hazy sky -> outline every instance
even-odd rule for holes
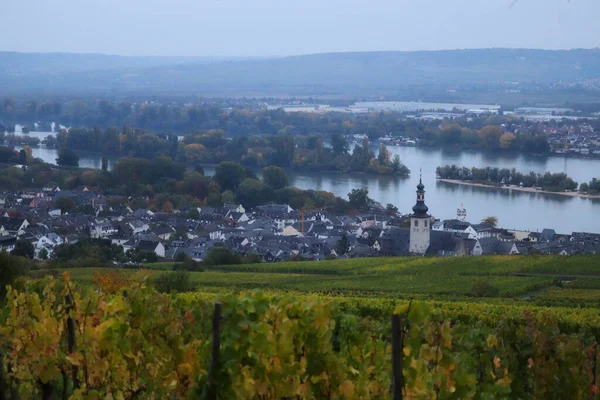
[[[449,49],[462,48],[511,47],[558,49],[581,47],[588,48],[600,46],[600,0],[433,0],[1,0],[2,32],[0,36],[0,50],[31,52],[92,52],[129,55],[218,55],[234,56],[303,54],[336,51]]]

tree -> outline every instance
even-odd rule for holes
[[[580,192],[587,193],[589,189],[589,187],[588,183],[581,183],[580,186]]]
[[[178,252],[176,257],[175,260],[175,261],[180,262],[184,262],[186,260],[187,256],[183,251],[179,252]]]
[[[48,258],[48,252],[46,248],[42,248],[39,253],[39,259],[42,260],[47,260]]]
[[[347,154],[349,149],[349,145],[348,142],[343,134],[339,133],[333,133],[331,137],[331,143],[334,153],[342,155]]]
[[[247,171],[241,164],[230,161],[220,162],[216,167],[213,178],[220,186],[222,190],[230,190],[235,191],[244,179],[248,177]]]
[[[0,252],[0,298],[4,299],[6,294],[6,286],[10,284],[20,275],[26,272],[26,268],[25,264],[22,259],[14,257],[3,251],[4,252]]]
[[[107,172],[108,170],[108,161],[106,157],[104,156],[103,155],[101,162],[101,168],[103,172]]]
[[[234,193],[230,190],[225,190],[221,195],[221,199],[224,204],[231,204],[235,203],[235,197]]]
[[[228,248],[224,247],[213,247],[207,254],[203,261],[204,265],[228,265],[241,264],[242,260],[240,256]]]
[[[352,189],[350,193],[348,193],[349,202],[351,207],[358,209],[367,207],[372,201],[368,196],[369,191],[365,187],[360,189]]]
[[[500,148],[504,149],[508,149],[512,147],[511,146],[516,137],[513,133],[504,133],[500,138]]]
[[[239,186],[236,194],[236,198],[243,206],[247,208],[251,208],[263,204],[263,197],[262,195],[264,187],[264,184],[260,181],[256,179],[246,178]]]
[[[267,166],[262,171],[263,182],[267,185],[276,190],[286,188],[289,184],[289,178],[285,171],[281,168],[276,166]]]
[[[62,147],[58,152],[58,157],[56,161],[59,166],[78,167],[79,165],[79,157],[76,152],[66,147]]]
[[[18,240],[13,251],[12,252],[13,255],[17,256],[26,257],[32,259],[34,258],[35,249],[32,243],[28,241],[22,240]]]
[[[494,216],[489,216],[481,220],[482,225],[483,224],[486,224],[492,227],[496,227],[498,223],[498,218]]]
[[[335,244],[335,249],[337,254],[339,255],[343,255],[347,253],[349,251],[350,247],[349,241],[347,236],[344,232],[342,236]]]
[[[386,147],[384,143],[381,143],[379,149],[377,160],[380,165],[388,165],[390,161],[390,154]]]
[[[62,196],[63,197],[56,198],[54,201],[54,207],[59,208],[63,214],[71,211],[75,209],[76,208],[76,204],[75,203],[72,199],[68,197]]]
[[[174,208],[173,204],[169,201],[166,201],[163,205],[161,209],[162,211],[170,214],[173,213],[174,209]]]
[[[200,174],[200,175],[204,175],[204,167],[202,165],[198,164],[197,164],[194,169],[194,171]]]
[[[210,207],[221,207],[223,204],[220,193],[216,190],[211,190],[208,195],[206,199],[206,205]]]
[[[27,155],[25,150],[23,149],[19,151],[19,164],[22,165],[26,165],[27,163]]]
[[[398,207],[397,207],[390,203],[389,202],[386,206],[386,212],[393,215],[398,214]]]
[[[191,207],[188,212],[188,217],[191,219],[198,220],[200,217],[200,213],[196,207]]]

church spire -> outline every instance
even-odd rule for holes
[[[417,186],[417,201],[413,209],[413,217],[422,218],[429,217],[427,213],[429,208],[425,204],[425,193],[424,189],[425,187],[422,182],[422,171],[420,171],[420,176],[419,183]]]

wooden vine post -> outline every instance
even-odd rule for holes
[[[73,319],[70,314],[71,311],[74,310],[74,302],[72,296],[69,294],[65,296],[65,300],[67,305],[67,311],[69,312],[69,316],[67,318],[67,345],[69,354],[71,354],[75,351],[76,347],[76,336],[75,323]],[[78,371],[78,367],[74,365],[72,367],[72,379],[74,388],[79,388]]]
[[[214,306],[214,311],[212,325],[213,330],[212,335],[212,342],[210,366],[209,367],[208,376],[207,399],[210,400],[217,400],[216,379],[219,367],[220,336],[221,328],[221,324],[222,304],[218,302]]]
[[[392,330],[391,334],[392,340],[392,400],[403,400],[403,395],[404,380],[403,375],[403,333],[400,315],[396,314],[392,314]]]

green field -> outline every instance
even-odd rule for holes
[[[422,298],[437,300],[479,299],[473,288],[475,283],[483,281],[497,289],[483,296],[489,301],[507,301],[550,300],[554,303],[558,300],[570,300],[567,294],[561,297],[550,290],[556,287],[556,281],[566,275],[570,281],[564,285],[564,289],[584,289],[591,293],[579,299],[595,301],[595,295],[600,296],[600,257],[592,256],[535,256],[525,257],[503,256],[484,257],[455,258],[371,258],[309,262],[295,262],[248,264],[206,267],[204,272],[191,272],[191,280],[198,291],[216,292],[259,289],[267,291],[278,291],[346,296],[391,298],[400,299]],[[71,269],[71,275],[74,280],[84,283],[92,283],[92,274],[99,269]],[[174,263],[156,263],[144,267],[153,270],[170,270]],[[136,270],[121,270],[126,274],[132,274]],[[154,276],[163,272],[151,271]]]

